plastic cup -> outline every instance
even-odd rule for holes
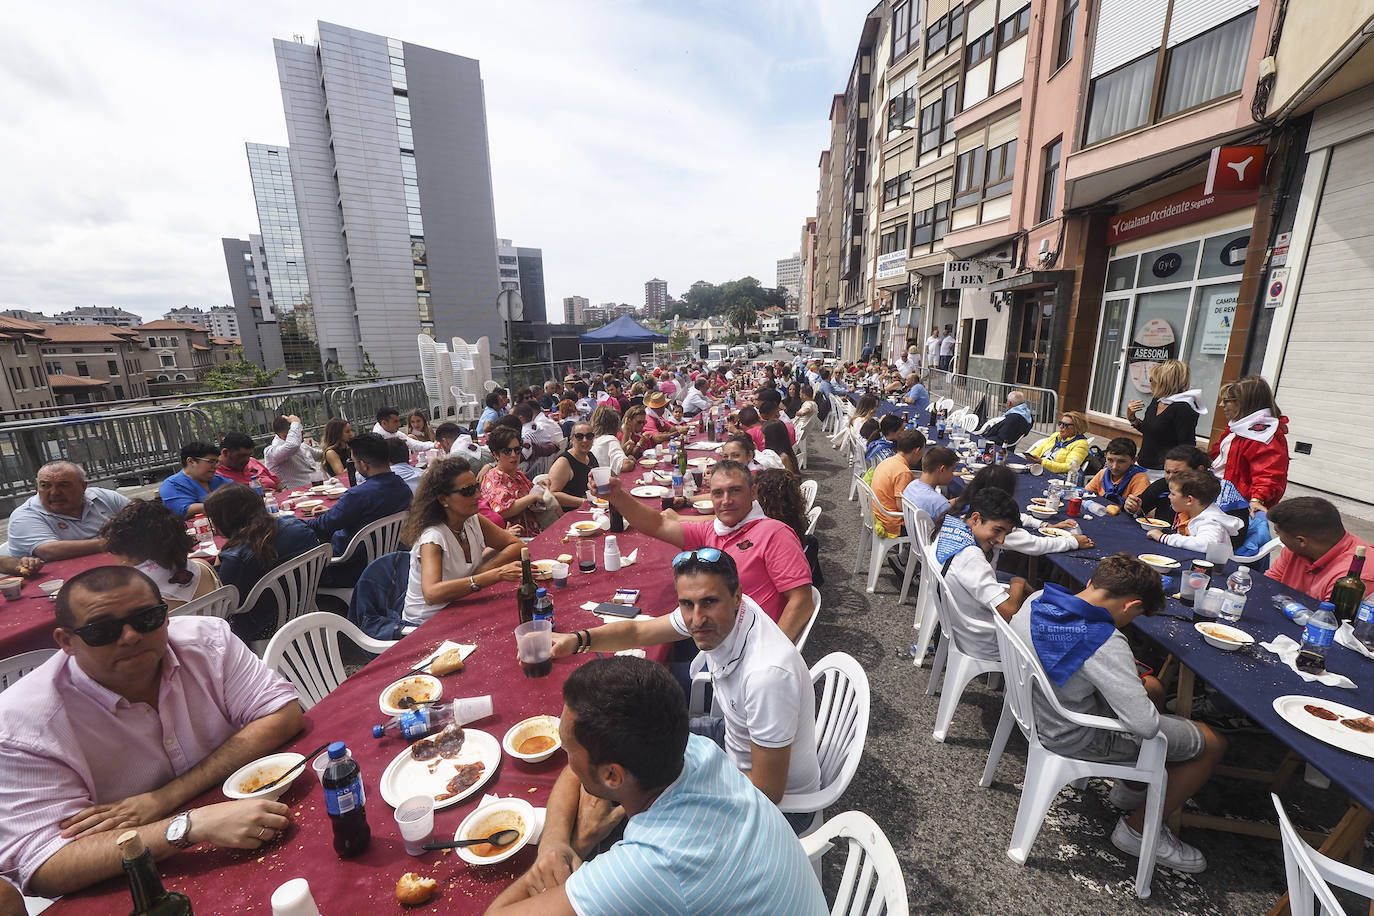
[[[1210,587],[1200,601],[1195,599],[1195,605],[1201,604],[1203,615],[1217,619],[1226,594],[1224,589],[1217,587]]]
[[[414,856],[422,856],[425,852],[423,846],[432,837],[434,824],[434,799],[430,794],[413,796],[402,802],[394,811],[394,817],[404,843],[407,854]]]
[[[19,577],[7,577],[0,580],[0,595],[7,601],[14,601],[19,599],[21,595],[23,580]]]
[[[584,573],[595,572],[597,568],[597,554],[596,547],[591,538],[582,538],[577,541],[575,551],[579,571]]]
[[[1223,565],[1230,559],[1232,552],[1230,544],[1225,541],[1208,545],[1205,552],[1206,560],[1215,566],[1219,566]]]
[[[610,491],[609,485],[611,474],[611,467],[598,467],[591,468],[591,473],[596,489],[598,495],[607,495]]]
[[[491,716],[494,708],[491,695],[483,695],[478,697],[458,698],[453,701],[453,708],[456,721],[461,725]]]
[[[307,880],[303,878],[294,878],[282,884],[271,895],[272,916],[320,916],[320,912],[314,900]]]
[[[556,588],[566,588],[570,569],[569,563],[556,563],[552,570],[552,578]]]
[[[63,585],[65,580],[59,579],[54,579],[40,583],[39,587],[46,596],[51,599],[55,599],[56,595]]]
[[[519,660],[526,678],[540,678],[549,674],[553,668],[551,654],[553,625],[551,620],[535,620],[519,625],[515,630]]]

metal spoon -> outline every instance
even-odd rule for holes
[[[307,763],[320,753],[328,749],[329,745],[328,743],[312,751],[301,760],[289,768],[277,777],[259,787],[255,794],[276,785],[288,777]]]
[[[489,844],[496,847],[506,846],[516,841],[520,836],[520,831],[516,829],[505,829],[496,832],[485,838],[458,840],[424,844],[423,849],[429,851],[466,847],[484,844]]]

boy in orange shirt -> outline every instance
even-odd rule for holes
[[[1104,467],[1085,487],[1086,493],[1104,496],[1111,502],[1122,505],[1127,497],[1138,497],[1149,485],[1150,481],[1145,469],[1136,463],[1137,447],[1132,439],[1120,437],[1109,441],[1104,453]]]

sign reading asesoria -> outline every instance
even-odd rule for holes
[[[1114,216],[1108,224],[1107,245],[1113,245],[1253,205],[1258,198],[1258,190],[1229,193],[1204,194],[1204,185],[1199,185]]]

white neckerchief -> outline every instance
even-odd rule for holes
[[[748,595],[741,595],[741,599],[732,630],[716,648],[704,652],[712,678],[727,678],[738,666],[747,648],[749,638],[757,628],[759,617],[763,615],[761,608]]]
[[[1201,389],[1190,389],[1159,399],[1159,402],[1165,404],[1180,403],[1186,403],[1196,412],[1200,415],[1208,414],[1208,409],[1201,402]]]
[[[749,513],[733,526],[725,526],[718,517],[713,520],[714,533],[719,537],[725,537],[756,521],[763,519],[767,517],[757,502],[754,502]]]
[[[1229,429],[1238,436],[1267,444],[1273,439],[1278,430],[1280,420],[1274,417],[1267,408],[1262,408],[1246,417],[1242,418],[1228,424]]]

